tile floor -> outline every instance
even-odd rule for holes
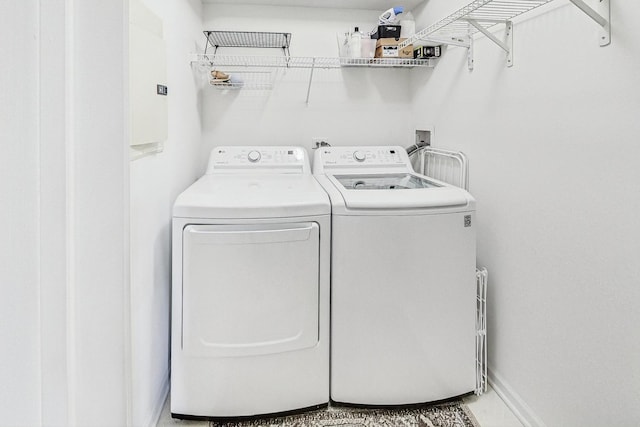
[[[469,396],[463,400],[471,410],[479,423],[483,427],[522,427],[522,425],[490,386],[488,390],[483,396]],[[167,398],[160,418],[156,427],[171,427],[182,426],[205,427],[209,426],[207,421],[196,421],[176,420],[172,419],[170,413],[169,398]]]

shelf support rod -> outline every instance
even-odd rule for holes
[[[474,69],[474,44],[473,37],[469,37],[469,45],[467,51],[467,60],[468,70],[471,71]]]
[[[210,43],[210,38],[209,40],[210,33],[209,31],[205,31],[206,42],[205,45],[204,53],[205,55],[207,54],[207,50]]]
[[[313,57],[311,65],[309,80],[307,92],[306,101],[306,105],[310,104],[309,103],[310,92],[312,83],[313,75],[315,67],[316,58],[314,57]]]
[[[601,47],[609,45],[611,41],[610,10],[610,0],[599,0],[599,4],[598,8],[601,12],[598,11],[588,5],[582,0],[570,0],[571,2],[599,25],[602,29],[600,36],[599,43]],[[600,13],[604,11],[604,16]]]

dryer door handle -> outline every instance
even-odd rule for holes
[[[314,228],[318,228],[318,224],[314,222],[309,223],[291,224],[268,224],[257,226],[211,225],[190,225],[186,227],[184,231],[190,235],[194,242],[205,244],[224,244],[228,245],[237,244],[251,244],[289,242],[304,241],[309,239],[311,232]]]

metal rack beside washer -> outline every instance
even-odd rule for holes
[[[464,189],[469,191],[468,162],[466,155],[462,152],[432,147],[428,144],[416,144],[407,148],[407,152],[410,157],[417,156],[419,171],[422,174],[430,177]]]

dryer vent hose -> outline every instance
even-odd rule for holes
[[[420,141],[420,142],[413,144],[410,146],[406,148],[406,150],[409,156],[411,156],[421,149],[425,147],[431,146],[430,145],[430,144],[424,141]]]

